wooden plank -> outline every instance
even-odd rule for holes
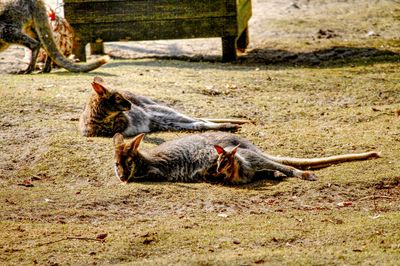
[[[248,26],[248,20],[251,18],[252,14],[252,9],[251,0],[242,0],[241,3],[241,4],[238,8],[237,23],[236,21],[238,28],[238,35],[240,35]]]
[[[226,5],[226,1],[207,1],[203,0],[197,1],[190,0],[172,1],[159,1],[147,1],[143,0],[139,1],[125,1],[116,3],[112,1],[95,1],[89,2],[87,0],[71,3],[67,0],[64,7],[65,16],[71,24],[86,23],[121,22],[143,20],[181,19],[213,17],[236,16],[236,7],[233,9]]]
[[[226,12],[229,13],[235,13],[236,15],[237,9],[237,0],[228,0],[226,1],[222,1],[226,7]]]
[[[94,42],[98,39],[106,41],[129,41],[169,39],[202,38],[228,36],[234,36],[237,32],[237,27],[230,22],[236,18],[229,17],[227,18],[201,19],[183,20],[146,21],[141,21],[114,23],[79,24],[73,25],[77,36],[83,44],[90,42]]]
[[[245,28],[237,39],[236,44],[237,50],[238,50],[243,53],[246,49],[249,43],[249,35],[248,28]]]
[[[65,5],[66,4],[73,3],[80,3],[84,2],[91,3],[101,2],[105,2],[105,0],[64,0]],[[109,0],[106,2],[114,2],[114,4],[120,4],[117,2],[126,2],[127,0]],[[134,2],[135,1],[137,0],[128,0]]]

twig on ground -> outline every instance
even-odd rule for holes
[[[375,199],[381,198],[388,199],[393,199],[393,197],[380,195],[373,195],[371,196],[366,196],[359,199],[361,202],[362,200]]]
[[[36,245],[36,247],[48,245],[63,241],[68,240],[76,240],[93,241],[104,242],[105,240],[106,239],[102,239],[87,237],[79,237],[69,236],[64,238],[56,240],[43,243],[40,243]]]

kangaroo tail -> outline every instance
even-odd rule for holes
[[[218,123],[223,123],[240,124],[251,123],[251,121],[246,119],[238,119],[220,118],[197,118],[200,120],[209,122]]]
[[[49,24],[47,16],[46,7],[43,0],[36,0],[34,6],[33,17],[36,30],[43,47],[47,53],[55,63],[64,68],[72,72],[88,72],[97,68],[109,61],[109,57],[107,56],[100,58],[97,60],[83,64],[77,64],[64,57],[59,51],[55,43],[53,38],[53,34]]]
[[[303,158],[278,157],[269,155],[264,155],[269,159],[279,163],[292,166],[301,169],[318,169],[327,167],[331,165],[345,162],[361,160],[365,160],[382,157],[379,152],[372,151],[372,152],[359,153],[338,155],[334,156],[319,158],[313,158],[309,159]]]

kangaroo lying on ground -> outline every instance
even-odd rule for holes
[[[139,150],[139,146],[144,137],[144,133],[137,136],[131,141],[126,144],[122,135],[117,133],[114,137],[115,157],[115,174],[122,181],[129,182],[152,181],[191,182],[212,181],[218,181],[233,184],[242,184],[252,182],[257,172],[272,171],[277,171],[286,175],[308,180],[315,180],[316,176],[313,172],[300,170],[293,167],[310,168],[317,168],[326,167],[332,164],[348,161],[361,160],[380,157],[379,153],[373,152],[358,154],[348,154],[322,158],[304,159],[272,156],[265,154],[247,140],[232,134],[219,132],[194,134],[162,143],[161,145],[145,150]]]
[[[237,124],[232,123],[243,123],[243,120],[227,119],[215,119],[220,123],[215,123],[208,120],[193,118],[180,113],[169,107],[160,104],[146,97],[134,94],[128,91],[118,91],[107,88],[103,79],[95,76],[92,86],[94,90],[85,107],[83,112],[80,117],[79,127],[82,135],[89,137],[98,136],[111,137],[116,133],[121,133],[125,136],[134,136],[140,133],[144,133],[156,131],[173,130],[226,130],[235,131],[241,127]]]
[[[97,68],[104,64],[108,61],[108,57],[103,57],[93,62],[85,64],[77,64],[67,59],[59,52],[55,43],[48,19],[46,7],[43,0],[0,0],[0,51],[5,50],[11,44],[17,44],[24,45],[32,51],[30,63],[27,69],[18,73],[30,73],[34,70],[39,50],[42,46],[54,62],[72,72],[87,72]]]
[[[304,159],[302,158],[278,157],[266,154],[254,147],[250,149],[241,147],[239,143],[236,147],[231,146],[223,148],[219,145],[214,146],[218,154],[217,165],[216,169],[217,173],[224,175],[226,182],[235,184],[240,183],[246,183],[250,182],[258,175],[263,172],[270,170],[278,171],[288,176],[292,176],[308,180],[316,180],[317,176],[312,171],[303,171],[298,169],[318,169],[327,167],[331,165],[350,161],[363,160],[382,157],[376,152],[371,152],[348,154],[319,158]]]

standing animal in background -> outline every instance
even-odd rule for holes
[[[221,132],[211,132],[213,133],[194,134],[162,143],[161,145],[145,150],[139,150],[139,146],[145,134],[137,135],[132,141],[125,143],[122,135],[117,133],[114,137],[115,159],[115,174],[122,181],[128,182],[153,181],[190,182],[213,181],[219,181],[232,184],[241,184],[248,183],[254,180],[257,173],[268,171],[277,171],[286,175],[308,180],[315,180],[316,176],[313,172],[300,170],[293,167],[294,166],[305,168],[326,167],[332,164],[346,161],[367,159],[380,157],[376,152],[360,154],[350,154],[331,157],[308,159],[277,157],[264,154],[255,146],[247,140],[232,134]]]
[[[103,57],[93,62],[84,64],[77,64],[67,59],[59,52],[54,40],[51,28],[48,19],[46,7],[43,0],[0,0],[0,51],[4,50],[11,44],[17,44],[24,45],[32,51],[31,59],[27,69],[18,73],[30,73],[34,70],[39,50],[42,45],[46,52],[56,64],[73,72],[87,72],[97,68],[104,64],[108,61],[108,57]]]
[[[318,169],[327,167],[331,165],[346,162],[360,160],[364,160],[381,157],[379,153],[375,152],[371,152],[348,154],[319,158],[313,158],[309,159],[301,158],[279,157],[269,155],[264,153],[254,146],[249,149],[248,147],[242,147],[240,143],[237,146],[223,147],[219,145],[214,145],[218,155],[216,170],[218,174],[224,174],[226,182],[235,184],[246,183],[250,182],[265,172],[272,170],[278,171],[288,176],[292,176],[308,180],[316,180],[316,175],[310,171],[303,171],[298,169]]]
[[[65,18],[59,16],[50,8],[48,8],[48,13],[49,21],[51,25],[53,33],[54,40],[59,51],[67,58],[74,56],[72,55],[74,36],[74,30]],[[42,68],[42,72],[46,73],[50,72],[52,67],[57,67],[57,64],[55,64],[43,49],[40,49],[37,59],[37,64],[41,63],[45,65]]]
[[[116,133],[121,133],[125,136],[134,136],[141,133],[172,130],[174,131],[183,130],[190,130],[194,131],[207,130],[220,130],[235,131],[241,127],[234,122],[242,123],[242,120],[228,119],[216,119],[222,123],[216,123],[205,120],[193,118],[180,113],[172,108],[162,105],[146,97],[137,95],[127,91],[118,91],[107,88],[103,79],[95,76],[92,86],[94,90],[87,103],[80,117],[79,125],[81,134],[88,137],[98,136],[111,137]]]

